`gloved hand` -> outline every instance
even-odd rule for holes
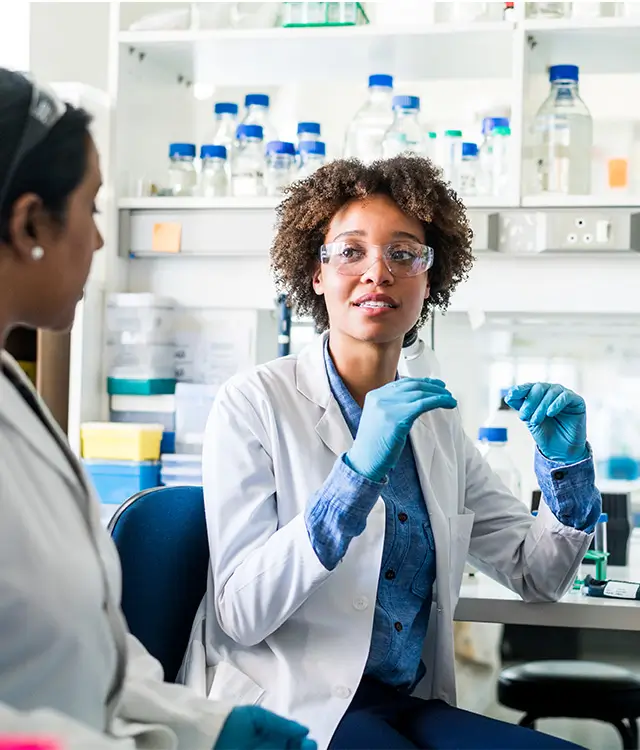
[[[414,421],[422,414],[438,408],[452,409],[456,407],[457,401],[446,388],[442,380],[423,378],[403,378],[387,384],[367,394],[357,434],[352,446],[345,456],[347,465],[362,476],[378,483],[394,468],[401,454]]]
[[[564,464],[573,464],[585,459],[589,454],[586,442],[586,408],[584,400],[574,392],[559,385],[544,383],[527,383],[511,389],[505,400],[510,407],[519,412],[520,419],[525,422],[542,454],[549,459]]]
[[[317,750],[317,744],[308,738],[308,729],[297,723],[284,718],[259,707],[251,705],[234,708],[228,716],[213,750]]]

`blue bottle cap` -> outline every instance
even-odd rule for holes
[[[482,427],[479,429],[478,436],[479,440],[485,440],[489,442],[495,442],[502,443],[507,442],[507,437],[508,433],[506,428],[500,427]]]
[[[234,103],[228,102],[217,102],[214,106],[214,114],[230,114],[234,115],[234,116],[238,114],[238,105]]]
[[[603,513],[605,512],[601,513],[597,522],[598,523],[607,523],[608,521],[608,513]]]
[[[420,109],[420,98],[413,96],[399,95],[393,97],[392,101],[392,105],[394,109]]]
[[[169,147],[169,154],[170,158],[177,157],[186,157],[195,158],[196,154],[196,145],[189,143],[171,143]]]
[[[463,142],[462,147],[462,156],[475,157],[478,155],[478,148],[477,144],[470,142]]]
[[[376,87],[393,88],[393,76],[385,74],[375,74],[369,76],[369,81],[368,83],[369,87]]]
[[[267,154],[287,154],[295,157],[295,147],[293,143],[281,141],[272,141],[267,144],[266,149]]]
[[[247,94],[245,98],[245,108],[253,105],[260,106],[268,108],[270,103],[269,95],[264,94]]]
[[[482,134],[485,135],[493,131],[497,127],[509,127],[510,123],[509,118],[503,117],[485,117],[482,122]]]
[[[578,82],[579,78],[579,67],[575,65],[554,65],[549,68],[549,81],[552,82],[559,80],[568,80]]]
[[[319,136],[321,133],[321,127],[319,123],[315,122],[298,122],[297,133],[299,135],[305,133],[317,135]]]
[[[325,156],[326,154],[326,146],[324,142],[320,141],[301,141],[299,144],[299,153],[313,154]]]
[[[227,159],[227,150],[225,146],[221,145],[201,145],[200,156],[201,159],[214,158]]]
[[[247,138],[256,138],[262,140],[264,136],[263,135],[263,130],[262,126],[253,124],[240,124],[237,129],[236,136],[238,139]]]

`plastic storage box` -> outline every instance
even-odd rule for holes
[[[107,343],[112,344],[131,344],[140,343],[144,345],[152,343],[165,343],[173,341],[174,331],[174,301],[149,293],[134,294],[130,293],[110,295],[107,302],[106,322],[107,328]]]
[[[107,523],[120,505],[137,492],[159,486],[160,482],[160,462],[104,461],[84,459],[83,464],[93,483],[94,487],[101,502],[101,516],[103,523]]]
[[[285,2],[283,8],[283,27],[334,26],[350,26],[369,23],[369,20],[360,2]]]
[[[181,454],[167,455],[163,454],[160,478],[162,484],[168,486],[202,486],[202,459],[200,455],[186,454]]]
[[[160,448],[163,432],[163,426],[159,424],[94,423],[86,423],[81,426],[81,434],[82,456],[86,459],[102,459],[119,461],[148,461],[158,460],[160,456]]]
[[[143,396],[169,394],[175,394],[176,382],[175,378],[131,378],[109,377],[107,381],[107,391],[109,395],[138,395]]]
[[[175,395],[149,395],[145,396],[115,395],[110,398],[110,422],[137,423],[155,423],[162,424],[165,430],[175,431]]]

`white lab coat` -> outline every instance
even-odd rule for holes
[[[216,699],[225,694],[240,703],[254,702],[307,725],[322,749],[326,747],[361,680],[369,652],[385,528],[384,502],[380,497],[361,536],[353,540],[343,561],[331,573],[322,566],[310,543],[304,520],[304,509],[329,474],[336,459],[351,446],[352,437],[330,388],[323,360],[322,340],[318,340],[298,355],[277,360],[236,377],[221,388],[207,424],[203,461],[205,500],[212,563],[208,591],[197,616],[181,677],[198,691]],[[535,521],[523,504],[508,492],[464,434],[458,411],[438,410],[422,415],[414,424],[410,437],[435,539],[437,575],[428,633],[422,650],[427,672],[416,694],[455,703],[454,657],[452,623],[467,554],[475,565],[528,600],[555,600],[567,590],[591,537],[561,524],[543,504]]]
[[[128,633],[120,609],[121,579],[118,555],[99,518],[99,511],[80,466],[44,405],[40,407],[49,429],[11,382],[18,380],[38,398],[12,358],[0,351],[0,362],[11,374],[10,379],[0,370],[0,733],[42,734],[58,737],[65,750],[102,750],[165,749],[211,750],[230,708],[203,700],[181,686],[163,684],[160,664]]]

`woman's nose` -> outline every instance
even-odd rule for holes
[[[394,279],[393,275],[390,272],[382,256],[378,256],[377,258],[371,258],[371,265],[362,275],[362,283],[373,283],[377,285],[388,284],[392,283]]]

